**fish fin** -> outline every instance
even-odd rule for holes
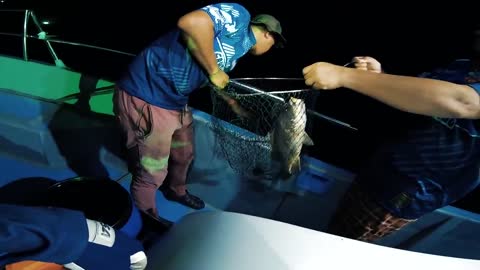
[[[314,144],[314,143],[310,136],[305,132],[304,133],[304,139],[303,144],[304,144],[308,146],[313,146]]]
[[[288,169],[288,172],[290,175],[295,174],[299,172],[301,167],[301,162],[300,157],[297,157],[290,165]]]

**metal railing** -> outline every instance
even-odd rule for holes
[[[23,58],[25,61],[29,61],[28,52],[28,48],[27,43],[28,39],[35,39],[44,41],[53,60],[56,66],[66,68],[66,67],[62,60],[58,56],[53,48],[52,43],[66,44],[76,46],[106,51],[129,56],[135,56],[135,54],[130,53],[103,47],[91,45],[83,43],[66,41],[57,39],[50,39],[47,34],[43,29],[38,19],[35,14],[33,10],[16,10],[8,9],[6,10],[0,10],[0,13],[7,12],[24,13],[23,28],[23,33],[14,33],[0,32],[0,35],[9,36],[13,36],[21,38],[23,42],[22,46]],[[36,36],[28,34],[28,24],[31,19],[38,31]]]
[[[96,49],[97,50],[107,51],[123,55],[131,56],[135,56],[135,54],[98,46],[83,43],[66,41],[55,39],[50,39],[45,31],[42,29],[41,24],[32,10],[3,10],[0,10],[0,12],[13,12],[24,13],[24,18],[23,33],[12,33],[0,32],[0,35],[21,37],[23,40],[23,58],[25,61],[29,61],[28,55],[27,42],[28,39],[32,39],[43,40],[47,46],[56,66],[63,68],[67,68],[63,62],[58,56],[50,43],[66,44],[80,47]],[[353,130],[357,130],[357,128],[338,120],[309,109],[307,112],[312,115],[343,127],[346,127]],[[39,32],[38,32],[37,36],[29,35],[27,27],[30,19],[31,19]],[[247,89],[253,92],[259,92],[254,88],[241,84],[240,81],[252,79],[261,79],[259,78],[239,78],[237,79],[232,79],[232,83],[240,84]],[[64,101],[78,97],[79,93],[77,93],[58,99]],[[263,79],[278,80],[299,80],[299,78],[265,78]],[[111,91],[112,86],[108,86],[97,90],[104,90]],[[93,96],[100,93],[92,93]]]

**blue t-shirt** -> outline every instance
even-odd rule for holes
[[[189,52],[181,36],[181,30],[176,28],[159,38],[137,55],[129,67],[126,73],[118,82],[118,86],[130,94],[158,107],[174,110],[180,110],[187,104],[189,95],[195,90],[204,86],[208,83],[208,77],[206,73]],[[231,71],[235,66],[239,58],[243,56],[257,43],[250,26],[251,14],[242,6],[235,3],[217,3],[200,8],[209,15],[214,23],[214,50],[219,68],[226,72]]]
[[[42,261],[63,264],[69,263],[80,257],[84,252],[87,247],[88,241],[88,230],[84,214],[78,211],[60,208],[35,207],[27,206],[4,204],[0,204],[0,267],[9,264],[26,260]]]
[[[460,199],[471,191],[479,184],[480,148],[479,121],[466,119],[447,119],[434,117],[428,123],[410,130],[403,136],[382,145],[374,155],[373,159],[358,175],[358,182],[367,187],[373,196],[387,209],[396,216],[411,219],[417,218],[436,209],[446,206]],[[424,73],[419,76],[433,78],[468,85],[480,93],[480,74],[471,71],[470,67],[471,63],[467,60],[459,60],[444,68],[435,70],[430,73]]]
[[[64,265],[79,266],[83,269],[95,270],[106,269],[130,270],[134,266],[144,265],[140,259],[145,259],[144,249],[140,241],[129,236],[120,231],[115,231],[112,227],[92,220],[91,225],[98,225],[89,230],[86,217],[81,211],[54,207],[28,206],[9,204],[0,204],[0,268],[6,265],[28,260],[48,262]]]

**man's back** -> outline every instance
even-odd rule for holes
[[[177,110],[181,109],[187,104],[189,93],[207,84],[208,78],[201,67],[189,52],[179,29],[175,28],[154,41],[135,58],[123,78],[118,82],[119,86],[130,94],[139,98],[151,104],[167,109]],[[255,43],[255,38],[250,28],[250,13],[242,6],[234,3],[220,4],[207,5],[201,9],[207,13],[213,21],[215,36],[213,46],[219,68],[226,72],[231,71],[235,66],[239,58],[245,55]]]

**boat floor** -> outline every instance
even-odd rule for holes
[[[206,199],[207,204],[205,208],[197,211],[216,211],[221,210],[248,214],[272,219],[318,230],[323,229],[330,214],[334,209],[335,205],[333,196],[326,196],[322,197],[311,194],[299,195],[271,190],[267,190],[260,184],[244,182],[232,186],[230,181],[225,181],[226,185],[216,182],[206,186],[204,182],[191,179],[189,186],[190,192]],[[12,157],[0,156],[1,171],[0,182],[5,185],[16,180],[41,177],[59,181],[79,176],[69,168],[52,168],[36,165],[26,161],[18,160]],[[170,221],[175,222],[179,221],[183,216],[196,210],[184,206],[177,203],[166,200],[161,192],[157,192],[157,205],[160,216]],[[128,190],[131,180],[131,175],[124,171],[117,168],[108,168],[111,179],[120,179],[119,183]],[[330,206],[319,209],[317,205]],[[235,191],[239,185],[243,186],[239,191]]]
[[[323,231],[337,203],[337,194],[344,191],[339,190],[321,195],[309,193],[302,195],[296,195],[278,191],[252,190],[251,184],[245,183],[244,191],[229,197],[228,186],[216,185],[206,187],[192,180],[189,186],[191,192],[210,199],[206,207],[200,211],[225,211],[243,213],[275,220],[315,230]],[[476,232],[480,225],[480,215],[449,207],[447,207],[424,217],[415,223],[397,233],[378,242],[377,244],[401,249],[440,255],[474,259],[480,259],[480,255],[475,247],[480,243],[480,239]],[[12,157],[0,156],[0,162],[2,169],[1,180],[4,184],[6,179],[24,179],[32,177],[43,177],[51,179],[61,180],[78,176],[69,169],[47,168],[20,161]],[[161,192],[157,192],[157,203],[160,215],[164,218],[177,223],[184,216],[195,211],[187,207],[169,201],[164,198]],[[111,176],[120,179],[120,184],[128,190],[130,182],[130,175],[121,170],[115,169],[109,169]],[[146,247],[148,252],[150,243],[156,239],[161,240],[162,234],[149,233]]]
[[[101,115],[82,115],[67,106],[27,98],[9,93],[3,93],[0,126],[0,144],[2,148],[0,155],[0,186],[22,179],[41,177],[59,181],[79,176],[101,175],[117,181],[128,191],[131,179],[124,162],[118,151],[120,143],[117,134],[113,127],[111,115],[102,120]],[[211,120],[210,116],[201,112],[196,112],[195,136],[197,157],[194,162],[187,181],[189,190],[205,200],[208,204],[206,208],[199,211],[225,211],[241,213],[262,217],[316,230],[323,231],[344,192],[348,186],[347,182],[335,181],[329,190],[321,194],[310,192],[298,194],[270,187],[259,181],[246,178],[234,172],[226,161],[212,151],[215,137],[209,124]],[[423,217],[413,224],[389,237],[382,239],[379,244],[404,249],[435,254],[480,259],[478,248],[480,241],[477,231],[480,225],[480,215],[451,207],[447,207]],[[157,203],[161,217],[176,223],[193,210],[178,204],[165,200],[161,192],[157,192]]]

